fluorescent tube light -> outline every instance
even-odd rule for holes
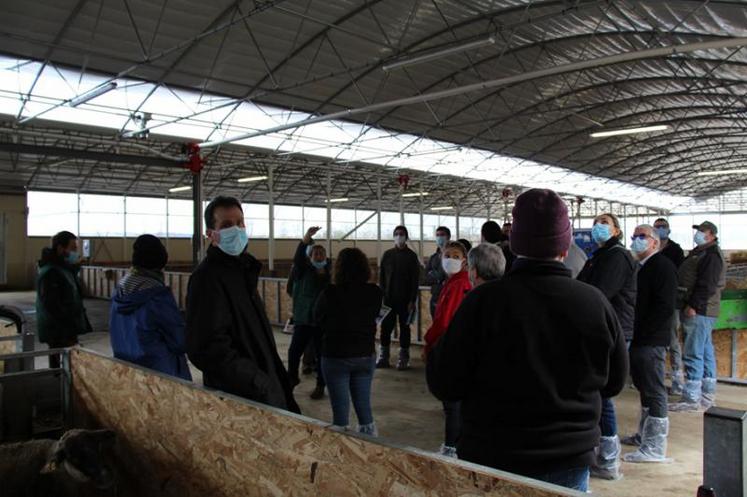
[[[191,190],[192,188],[192,186],[183,186],[179,187],[170,188],[169,191],[169,192],[173,193]]]
[[[417,197],[423,196],[427,196],[430,194],[427,192],[415,192],[411,193],[408,193],[400,195],[404,198]]]
[[[443,206],[439,207],[433,207],[429,209],[432,211],[440,211],[453,210],[453,207],[451,206]]]
[[[470,42],[436,51],[415,56],[402,58],[382,66],[382,70],[386,72],[404,67],[418,64],[437,59],[453,54],[475,49],[490,45],[494,45],[496,41],[493,36],[487,38]]]
[[[88,91],[69,100],[68,104],[72,107],[76,107],[91,100],[108,92],[117,88],[117,83],[113,81],[104,85],[96,87]]]
[[[593,138],[598,138],[621,135],[644,133],[669,129],[669,125],[654,125],[650,126],[604,131],[596,132],[589,134]]]
[[[253,176],[255,177],[250,177],[240,178],[236,181],[239,183],[244,183],[262,181],[268,179],[268,177],[266,176]]]
[[[711,176],[732,175],[747,174],[747,169],[744,168],[740,169],[719,170],[715,171],[702,171],[697,173],[697,176]]]
[[[325,203],[335,203],[346,202],[350,199],[348,198],[337,198],[333,199],[325,200]]]

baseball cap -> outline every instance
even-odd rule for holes
[[[705,221],[698,225],[693,225],[692,228],[696,230],[703,231],[707,230],[710,231],[715,236],[718,232],[716,225],[709,221]]]

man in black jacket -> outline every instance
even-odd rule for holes
[[[437,249],[435,253],[430,256],[426,269],[425,283],[431,285],[431,292],[430,309],[431,317],[435,317],[435,310],[442,287],[447,278],[446,274],[443,269],[442,262],[442,248],[450,241],[451,233],[449,228],[444,226],[439,226],[436,230],[436,235]]]
[[[400,348],[397,370],[405,370],[409,368],[410,326],[415,310],[419,287],[421,265],[417,254],[407,246],[408,232],[405,226],[397,226],[393,231],[395,246],[384,253],[380,265],[379,285],[384,295],[384,304],[392,309],[381,324],[381,348],[376,368],[389,368],[391,336],[397,318],[399,321],[399,333]]]
[[[592,286],[573,280],[562,263],[571,241],[571,228],[565,202],[552,190],[533,189],[519,196],[513,211],[511,247],[517,258],[511,271],[500,280],[486,283],[471,291],[465,298],[446,332],[428,356],[427,373],[429,388],[442,401],[461,401],[463,421],[457,452],[461,459],[586,491],[588,485],[589,467],[594,462],[594,449],[600,438],[599,421],[602,397],[614,397],[623,387],[629,369],[624,338],[614,311],[602,293]]]
[[[671,376],[672,382],[670,393],[674,395],[681,395],[684,384],[684,378],[682,360],[682,350],[679,339],[679,332],[680,322],[679,309],[676,309],[673,315],[671,333],[672,337],[669,346],[669,353],[670,363],[672,370]],[[679,244],[669,238],[671,232],[669,224],[667,220],[663,218],[658,218],[654,223],[654,227],[660,237],[661,243],[660,253],[671,261],[677,269],[681,265],[685,258],[683,250]]]
[[[278,354],[272,330],[257,288],[261,264],[247,252],[248,242],[241,203],[236,198],[219,196],[210,202],[205,211],[205,222],[210,245],[206,257],[191,275],[188,290],[186,325],[188,358],[203,372],[203,381],[206,386],[272,406],[298,413],[300,409],[294,400],[287,372]]]
[[[671,322],[674,311],[677,286],[677,275],[675,265],[659,251],[660,241],[658,232],[651,225],[639,225],[634,232],[631,250],[641,266],[637,276],[637,289],[633,340],[629,351],[631,371],[634,383],[639,392],[642,407],[638,434],[623,439],[623,443],[640,447],[636,451],[623,456],[623,460],[630,462],[666,462],[666,452],[669,421],[667,415],[667,391],[664,383],[666,348],[670,341]]]
[[[683,361],[685,366],[686,380],[681,402],[669,406],[672,411],[690,411],[709,408],[715,402],[716,386],[716,363],[711,334],[720,311],[721,290],[725,287],[725,279],[726,265],[724,256],[718,245],[717,228],[713,223],[706,221],[698,225],[694,225],[693,229],[697,230],[694,236],[695,247],[683,262],[678,271],[678,291],[682,301],[677,303],[682,311],[681,318],[685,340]]]

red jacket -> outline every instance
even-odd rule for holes
[[[467,271],[464,270],[457,273],[446,280],[438,300],[432,324],[426,333],[425,338],[425,353],[427,354],[446,331],[453,317],[465,296],[472,289]]]

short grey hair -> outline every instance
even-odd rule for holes
[[[661,240],[658,231],[652,226],[648,224],[643,224],[639,225],[635,228],[636,230],[641,229],[647,230],[652,238],[654,238],[657,242],[661,243]]]
[[[505,257],[501,249],[495,245],[490,243],[481,243],[469,251],[467,259],[469,268],[475,269],[478,277],[486,281],[498,279],[502,277],[505,271],[506,261]]]

